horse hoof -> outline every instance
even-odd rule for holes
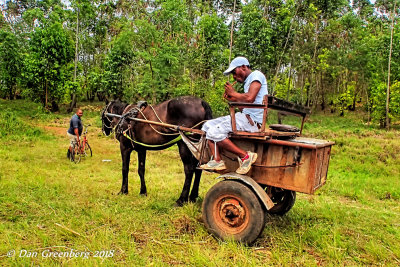
[[[140,193],[140,196],[147,197],[147,192],[145,193]]]
[[[179,200],[178,199],[174,205],[174,207],[181,207],[186,203],[183,201]]]
[[[128,191],[121,191],[123,190],[119,191],[118,195],[127,195],[128,193]]]
[[[189,202],[194,203],[197,201],[197,197],[195,198],[191,198],[193,197],[189,198]]]

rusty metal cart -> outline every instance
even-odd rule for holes
[[[222,151],[221,153],[228,170],[217,178],[223,180],[216,184],[207,192],[202,205],[204,223],[210,232],[222,239],[231,239],[245,243],[250,244],[263,232],[267,218],[266,213],[277,215],[284,215],[294,206],[297,192],[312,194],[326,182],[331,149],[333,142],[322,140],[301,137],[304,121],[309,113],[309,109],[276,98],[272,96],[266,96],[263,105],[243,103],[230,103],[230,112],[232,120],[233,131],[230,137],[235,144],[245,150],[256,152],[258,156],[249,173],[245,175],[240,175],[234,172],[238,167],[238,162],[235,155]],[[256,133],[240,132],[236,131],[235,116],[235,108],[253,108],[264,108],[264,121],[260,132]],[[266,130],[265,125],[268,109],[275,109],[288,114],[302,117],[301,129],[295,130],[291,127],[280,127],[280,125],[274,125],[276,130],[270,129]],[[289,128],[289,132],[281,131]]]

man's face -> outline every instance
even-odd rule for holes
[[[232,72],[233,78],[237,81],[241,83],[243,83],[245,79],[245,72],[243,68],[245,67],[243,66],[235,68]]]
[[[83,115],[83,111],[82,110],[78,110],[76,114],[78,115],[76,116],[82,117]]]

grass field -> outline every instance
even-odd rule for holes
[[[208,189],[215,184],[217,175],[204,173],[201,181],[199,201],[178,208],[173,205],[179,196],[184,180],[183,169],[176,146],[166,150],[148,153],[146,172],[148,197],[139,196],[140,183],[136,173],[137,163],[135,154],[132,158],[129,185],[130,195],[117,195],[121,185],[121,160],[117,141],[101,136],[99,115],[101,106],[84,104],[84,122],[94,125],[89,129],[89,140],[93,149],[93,157],[84,159],[79,165],[69,162],[66,157],[67,139],[65,133],[71,114],[46,114],[35,104],[25,101],[0,101],[0,248],[0,265],[18,266],[31,265],[101,265],[160,266],[179,265],[202,266],[256,266],[297,265],[302,266],[373,265],[400,266],[400,130],[385,131],[363,122],[363,113],[350,113],[341,118],[328,114],[316,114],[309,119],[304,131],[305,136],[335,141],[330,164],[327,184],[314,195],[297,194],[296,204],[288,214],[282,217],[269,217],[264,233],[251,248],[232,242],[221,242],[212,237],[206,230],[201,220],[201,202]],[[92,252],[79,257],[57,257],[49,252]]]

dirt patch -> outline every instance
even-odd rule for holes
[[[196,232],[196,228],[194,222],[188,216],[184,215],[184,216],[173,221],[172,222],[178,235],[184,234],[186,233],[190,234],[194,234]]]
[[[89,105],[83,105],[79,108],[82,109],[84,111],[86,111],[99,112],[103,110],[104,106],[105,105],[94,105],[96,104],[92,105],[88,104]]]
[[[45,131],[53,133],[53,134],[65,136],[66,134],[67,129],[64,127],[45,126],[42,126],[42,127]]]
[[[307,248],[303,251],[306,251],[309,255],[313,256],[316,262],[317,266],[322,266],[326,265],[326,263],[322,257],[313,249],[315,248]]]

